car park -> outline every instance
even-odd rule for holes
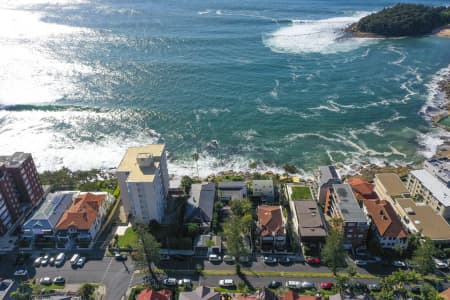
[[[176,286],[177,284],[177,279],[175,278],[167,278],[163,280],[163,284],[167,286]]]
[[[191,279],[180,279],[179,281],[178,279],[178,284],[179,286],[190,287],[192,286],[192,282]]]
[[[42,285],[51,285],[52,283],[52,279],[49,277],[44,277],[40,279],[39,283]]]
[[[210,254],[208,258],[209,261],[212,262],[221,262],[222,260],[221,256],[216,254]]]
[[[219,280],[219,286],[222,287],[234,287],[235,285],[234,280],[232,279],[221,279],[223,280]]]
[[[301,283],[301,287],[304,289],[311,289],[315,288],[315,287],[314,283],[305,281]]]
[[[34,266],[38,267],[41,266],[42,257],[37,257],[34,261]]]
[[[224,255],[223,257],[223,261],[227,263],[234,263],[235,261],[235,257],[230,255]]]
[[[76,265],[76,266],[81,268],[82,267],[83,267],[86,261],[86,257],[80,257],[77,262]]]
[[[334,284],[331,282],[322,282],[320,285],[321,289],[327,290],[331,290],[333,288]]]
[[[24,277],[28,275],[28,271],[25,269],[18,269],[14,272],[14,276],[20,277]]]
[[[61,276],[58,276],[53,279],[53,284],[61,285],[65,284],[65,278]]]
[[[263,259],[264,263],[269,264],[276,264],[277,262],[277,258],[275,257],[269,256],[265,256]]]
[[[278,288],[282,286],[282,282],[278,281],[271,281],[268,285],[268,287],[274,289]]]

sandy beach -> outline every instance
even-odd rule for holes
[[[446,26],[441,27],[437,29],[434,33],[436,36],[443,37],[450,37],[450,25],[446,25]]]

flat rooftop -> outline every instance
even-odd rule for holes
[[[153,182],[154,178],[155,172],[159,166],[159,159],[162,155],[164,151],[165,145],[163,144],[151,144],[146,146],[136,147],[129,147],[126,152],[124,156],[117,169],[118,172],[129,172],[127,180],[129,182]],[[143,154],[154,156],[152,157],[156,159],[153,166],[147,167],[143,167],[138,164],[137,159],[139,157]]]
[[[299,229],[301,237],[326,237],[327,233],[325,229],[325,225],[322,218],[316,201],[311,200],[309,201],[295,201],[294,204],[296,212],[296,216],[299,224]]]
[[[395,196],[409,193],[409,192],[403,183],[398,175],[394,173],[380,173],[375,175],[376,179],[383,185],[385,189],[387,194],[390,196]]]
[[[367,222],[366,217],[364,213],[360,207],[355,197],[352,189],[350,185],[346,184],[333,184],[333,189],[338,198],[337,203],[340,209],[342,215],[345,222]]]
[[[327,166],[319,166],[320,178],[320,183],[321,185],[326,183],[330,181],[330,180],[334,180],[336,182],[340,182],[340,178],[335,167],[331,165]]]
[[[403,198],[401,199],[396,199],[397,203],[408,217],[418,231],[422,230],[422,234],[427,237],[431,238],[433,240],[450,240],[450,225],[446,222],[444,218],[434,212],[431,207],[423,204],[419,204],[415,203],[412,199],[408,198]]]
[[[427,171],[423,169],[419,170],[415,170],[410,172],[413,176],[417,178],[436,199],[445,206],[450,206],[450,190],[444,183]]]

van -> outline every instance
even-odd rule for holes
[[[80,257],[80,255],[78,254],[74,254],[70,260],[70,264],[73,265],[75,265]]]
[[[65,254],[63,253],[59,253],[55,259],[55,265],[58,266],[62,266],[65,260]]]

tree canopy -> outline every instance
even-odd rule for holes
[[[143,228],[139,228],[135,231],[138,235],[139,240],[136,251],[136,255],[134,256],[135,264],[137,268],[146,269],[152,273],[152,263],[158,263],[160,259],[160,247],[161,247],[160,243],[156,240],[154,236]]]
[[[438,27],[448,24],[450,21],[450,8],[442,7],[435,7],[417,4],[398,4],[394,6],[384,9],[379,12],[374,13],[363,18],[356,24],[356,29],[361,32],[367,32],[389,37],[408,36],[414,36],[428,34]]]
[[[434,269],[434,262],[433,257],[437,252],[436,248],[433,242],[430,238],[425,238],[414,252],[412,258],[413,262],[417,265],[416,269],[419,273],[424,275],[433,271]]]
[[[325,244],[322,250],[322,256],[324,261],[332,271],[335,276],[339,267],[345,266],[345,259],[346,255],[345,250],[343,244],[343,240],[342,235],[340,231],[339,226],[335,226],[331,228],[331,229],[326,239]]]

